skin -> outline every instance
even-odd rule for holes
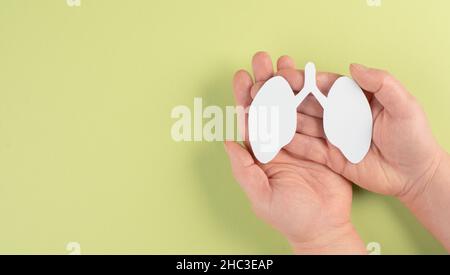
[[[363,161],[356,165],[348,162],[338,149],[326,141],[324,135],[317,137],[298,134],[294,139],[285,149],[292,154],[327,166],[333,171],[361,187],[373,192],[396,197],[404,203],[450,252],[450,214],[448,210],[450,206],[450,157],[439,145],[433,136],[424,112],[414,97],[392,75],[385,71],[368,68],[362,65],[352,64],[350,70],[352,77],[365,92],[370,103],[373,115],[373,135],[370,151]],[[322,117],[316,103],[312,114]],[[322,120],[316,120],[316,127],[322,127]]]
[[[350,70],[352,77],[365,92],[373,113],[373,136],[370,151],[360,164],[349,163],[339,150],[327,141],[323,131],[323,109],[311,95],[299,107],[297,131],[292,142],[284,148],[270,164],[262,165],[253,158],[247,142],[242,146],[233,142],[226,142],[225,146],[230,159],[234,176],[246,192],[257,215],[272,225],[285,235],[297,253],[365,253],[365,247],[350,223],[351,193],[350,181],[370,191],[399,198],[450,252],[450,157],[438,144],[433,136],[423,111],[412,95],[391,75],[384,71],[368,68],[352,63]],[[271,59],[267,53],[261,52],[255,55],[252,62],[255,80],[245,71],[236,72],[233,85],[237,105],[247,107],[264,82],[274,75]],[[277,74],[287,79],[294,91],[299,91],[303,86],[303,72],[295,69],[295,64],[291,58],[284,56],[277,61]],[[319,88],[325,95],[339,75],[319,72],[317,78]]]
[[[324,165],[312,161],[299,158],[284,150],[269,164],[264,165],[256,162],[247,148],[248,144],[244,147],[234,142],[225,142],[225,147],[229,156],[234,176],[246,193],[257,216],[269,223],[287,237],[296,253],[304,254],[311,253],[315,254],[322,253],[366,253],[365,246],[354,229],[350,221],[352,190],[350,182]],[[235,100],[238,106],[248,107],[256,93],[264,82],[274,75],[272,62],[267,53],[257,53],[254,57],[252,62],[255,82],[248,72],[242,70],[236,73],[233,83]],[[290,82],[293,89],[297,91],[301,73],[295,70],[295,65],[292,59],[288,57],[281,57],[277,63],[277,74],[282,75]],[[317,136],[323,135],[323,131],[316,127],[317,118],[303,114],[299,114],[300,127],[297,132]],[[323,79],[321,83],[322,88],[327,88],[337,75],[327,74],[322,74],[318,77]]]

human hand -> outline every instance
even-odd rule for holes
[[[424,113],[415,99],[395,78],[386,72],[379,70],[367,68],[361,65],[354,64],[350,66],[351,75],[366,93],[371,106],[373,118],[373,135],[371,148],[363,161],[358,164],[353,164],[346,160],[339,149],[327,142],[324,135],[317,137],[301,134],[297,134],[289,145],[285,149],[292,154],[325,165],[349,180],[370,191],[398,197],[405,201],[413,200],[431,181],[436,170],[445,154],[433,137]],[[323,111],[317,102],[307,101],[309,114],[321,118]],[[316,120],[316,128],[322,128],[322,120]]]
[[[450,157],[437,143],[433,137],[424,113],[415,99],[396,79],[386,72],[354,64],[349,68],[354,79],[365,91],[371,106],[374,120],[372,143],[368,155],[358,164],[353,164],[347,161],[338,149],[325,140],[325,135],[313,136],[305,132],[297,133],[292,142],[286,146],[285,150],[298,157],[314,161],[327,166],[340,175],[364,188],[374,192],[398,197],[450,252],[450,219],[448,210],[450,206]],[[321,118],[323,111],[318,103],[313,99],[305,102],[300,108],[309,115]],[[303,73],[297,72],[297,85],[303,86]],[[322,120],[315,120],[315,128],[322,129]],[[321,89],[326,95],[326,87]]]
[[[293,156],[285,150],[281,150],[277,157],[268,164],[262,164],[255,161],[248,149],[248,138],[245,148],[234,142],[225,142],[225,147],[230,159],[234,176],[240,184],[249,198],[255,213],[285,235],[297,253],[366,253],[365,247],[350,222],[350,215],[352,196],[352,190],[350,182],[323,165]],[[256,93],[265,81],[274,75],[272,61],[266,53],[259,52],[254,56],[252,64],[256,82],[254,83],[248,72],[242,70],[236,73],[233,83],[236,104],[245,108],[249,106]],[[299,90],[296,86],[300,76],[291,58],[282,56],[277,63],[277,74],[286,78],[294,90]],[[299,132],[313,136],[321,136],[324,132],[318,128],[319,119],[302,114],[298,114],[298,120],[300,124]],[[336,76],[320,74],[328,80]]]

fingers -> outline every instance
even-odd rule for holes
[[[273,71],[273,66],[271,58],[266,52],[259,52],[254,55],[254,56],[252,60],[252,64],[254,76],[255,78],[255,82],[262,82],[266,81],[273,76],[274,72]]]
[[[266,81],[274,75],[270,56],[264,52],[258,52],[253,56],[252,64],[255,77],[255,83],[251,89],[251,98],[254,98],[264,83]],[[304,82],[304,72],[295,69],[295,63],[291,57],[287,56],[281,56],[277,62],[277,75],[284,77],[289,83],[294,92],[298,92],[303,88]],[[326,96],[330,88],[340,75],[332,73],[322,72],[317,74],[317,86]],[[323,110],[319,103],[313,98],[307,100],[302,104],[306,114],[318,117],[323,117]]]
[[[295,68],[282,68],[275,74],[284,77],[288,81],[292,88],[295,92],[299,92],[303,88],[304,82],[304,71],[299,70],[295,70]],[[340,75],[332,73],[324,72],[318,72],[316,78],[316,82],[318,87],[321,92],[327,95],[331,87],[334,83],[340,76]]]
[[[325,132],[324,134],[322,119],[321,119],[303,114],[299,113],[297,115],[297,133],[303,134],[309,136],[320,138],[325,138]]]
[[[295,69],[295,64],[294,60],[290,57],[286,55],[284,55],[279,58],[277,62],[277,71],[279,71],[285,69]]]
[[[277,76],[281,76],[288,81],[288,82],[293,90],[294,91],[299,91],[303,86],[303,75],[298,71],[293,68],[282,68],[287,64],[281,64],[282,69],[277,72],[276,74]],[[265,82],[258,82],[254,84],[251,90],[251,97],[254,98],[264,83]],[[284,60],[285,61],[280,61],[281,57],[278,62],[278,66],[280,66],[279,62],[283,63],[285,62],[290,63],[290,61]],[[287,57],[282,58],[286,60]]]
[[[235,75],[233,81],[233,88],[235,101],[237,106],[241,106],[245,108],[246,107],[250,105],[252,100],[250,93],[253,83],[252,79],[250,75],[247,71],[243,70],[239,70]]]
[[[298,108],[298,112],[311,116],[319,118],[323,118],[323,109],[317,100],[313,95],[308,95],[307,97]],[[328,95],[329,90],[337,79],[342,76],[337,74],[325,72],[318,72],[316,77],[317,79],[316,83],[319,89],[324,95]],[[304,71],[299,71],[302,76],[302,81],[304,76]],[[303,86],[303,80],[301,84],[300,90]]]
[[[297,70],[293,68],[286,68],[279,70],[276,74],[283,77],[287,80],[294,92],[299,92],[303,88],[304,82],[304,72]],[[312,116],[320,118],[323,116],[323,110],[321,106],[313,96],[309,95],[302,103],[298,108],[298,112],[300,112]],[[337,79],[337,75],[332,74],[328,73],[318,73],[317,78],[317,84],[320,90],[327,94],[329,89],[333,83],[333,79]],[[255,91],[252,90],[252,96],[256,95],[257,91],[256,89],[260,88],[260,86],[254,85],[258,87],[254,87]]]
[[[321,92],[327,95],[332,86],[339,77],[341,77],[341,75],[333,73],[325,72],[320,72],[318,73],[317,74],[317,86]]]
[[[266,81],[272,77],[274,73],[273,70],[273,66],[271,58],[266,52],[258,52],[253,56],[252,63],[253,70],[255,81],[255,83],[251,89],[251,97],[254,98],[259,90]]]
[[[225,149],[229,157],[234,177],[239,183],[255,208],[262,208],[270,201],[271,191],[267,176],[259,166],[255,164],[255,162],[249,152],[236,142],[231,142],[227,141],[225,144]]]
[[[328,147],[326,141],[323,139],[297,133],[295,134],[293,139],[289,144],[284,147],[285,150],[290,153],[297,157],[304,159],[310,160],[316,162],[320,164],[326,165],[328,160]]]
[[[309,94],[305,99],[297,108],[298,112],[306,115],[318,118],[322,118],[323,116],[323,109],[322,107],[317,100],[312,94]]]
[[[233,81],[233,87],[235,102],[238,108],[237,119],[240,140],[244,140],[247,147],[248,145],[247,120],[248,115],[246,114],[245,110],[251,103],[252,99],[250,95],[250,91],[253,84],[253,80],[248,72],[244,70],[239,70],[235,75]]]
[[[258,82],[256,83],[252,86],[250,94],[251,94],[252,99],[255,98],[256,95],[261,88],[263,86],[264,82]]]
[[[382,110],[384,109],[380,102],[375,98],[374,98],[370,101],[370,105],[371,107],[373,120],[375,121]]]
[[[410,104],[412,101],[412,97],[406,89],[402,86],[400,82],[387,72],[380,70],[368,68],[362,65],[356,64],[351,64],[350,69],[351,74],[354,79],[359,85],[363,89],[370,93],[373,93],[375,97],[385,109],[389,113],[396,116],[403,116],[410,113]]]
[[[373,165],[374,161],[369,159],[375,154],[369,152],[368,157],[360,163],[355,165],[347,161],[344,156],[338,148],[329,143],[324,139],[314,137],[298,133],[295,134],[293,139],[288,145],[284,147],[285,151],[294,157],[301,159],[315,162],[326,166],[336,173],[352,181],[357,181],[361,169],[363,170],[372,169],[369,165]]]
[[[276,73],[276,75],[281,76],[288,81],[293,91],[296,92],[300,91],[304,84],[304,77],[301,72],[293,68],[283,68]]]

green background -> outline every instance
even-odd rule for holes
[[[283,237],[255,217],[244,195],[231,176],[229,164],[220,142],[174,142],[169,132],[174,121],[170,116],[171,109],[178,105],[192,106],[194,96],[203,97],[204,105],[232,105],[231,79],[235,70],[249,67],[253,52],[266,49],[274,57],[289,53],[301,67],[306,61],[314,61],[319,69],[347,74],[349,62],[357,62],[390,70],[405,84],[424,106],[435,134],[442,145],[450,151],[450,76],[450,21],[448,0],[417,1],[405,0],[381,0],[381,7],[369,7],[365,0],[326,1],[320,0],[299,1],[226,0],[218,1],[81,0],[81,7],[69,7],[64,0],[0,0],[0,253],[50,253],[67,254],[66,244],[72,241],[79,242],[83,254],[94,253],[292,253]],[[397,200],[357,190],[354,197],[353,222],[366,242],[379,242],[383,253],[446,253]]]

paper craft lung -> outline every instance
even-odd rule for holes
[[[297,107],[301,104],[308,94],[312,93],[324,109],[323,125],[327,139],[340,150],[351,163],[358,163],[363,160],[370,147],[372,135],[372,114],[369,103],[360,87],[351,79],[347,77],[341,77],[332,85],[327,98],[316,86],[316,71],[313,63],[308,63],[305,68],[305,83],[303,89],[295,96],[289,84],[284,78],[277,76],[270,79],[259,90],[249,109],[249,139],[255,157],[262,163],[268,163],[274,158],[284,146],[291,142],[295,134],[297,125]]]
[[[282,147],[288,144],[292,139],[296,131],[297,124],[297,109],[295,105],[293,92],[288,82],[282,76],[277,76],[270,79],[260,88],[249,109],[249,137],[252,148],[255,155],[260,162],[265,163],[269,162],[275,157]]]
[[[360,87],[351,79],[347,77],[340,77],[333,85],[328,94],[326,108],[324,109],[323,124],[324,129],[327,139],[334,145],[339,148],[345,157],[352,163],[358,163],[362,161],[370,148],[372,135],[372,114],[371,109],[366,97]]]

